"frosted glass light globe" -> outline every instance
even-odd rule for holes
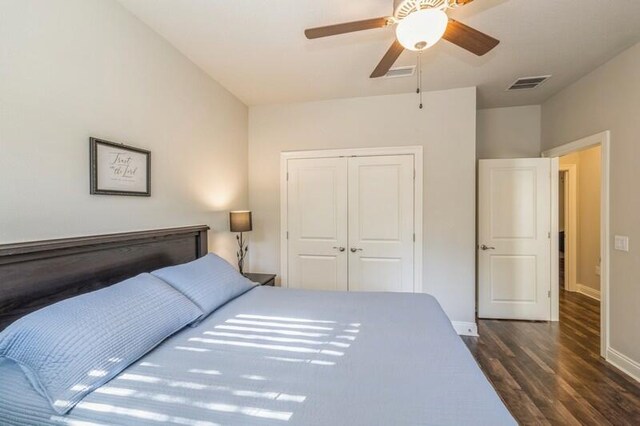
[[[396,36],[401,45],[405,48],[414,51],[420,51],[429,48],[438,42],[443,36],[448,24],[448,18],[445,12],[439,9],[430,8],[432,9],[424,9],[414,12],[399,22],[396,28]]]

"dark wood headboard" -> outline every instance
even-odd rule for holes
[[[207,254],[207,232],[210,227],[202,225],[186,227],[122,233],[0,245],[0,331],[18,318],[43,307],[61,300],[105,287],[141,273],[194,260]]]

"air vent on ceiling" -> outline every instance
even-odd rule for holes
[[[391,68],[385,75],[384,78],[391,78],[408,77],[414,75],[416,66],[414,65],[412,66],[407,66]]]
[[[549,79],[552,75],[547,75],[543,76],[528,77],[520,78],[513,83],[507,90],[510,91],[517,90],[534,89],[540,86]]]

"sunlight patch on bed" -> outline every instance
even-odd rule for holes
[[[258,375],[241,375],[240,377],[245,379],[259,381],[264,381],[268,380],[266,377]]]
[[[223,374],[219,371],[217,370],[213,370],[193,369],[189,369],[188,372],[190,373],[208,375],[219,375]]]
[[[353,341],[357,338],[355,336],[339,335],[335,338],[349,340]]]
[[[337,351],[322,349],[314,349],[303,347],[294,346],[276,345],[247,342],[232,341],[230,340],[214,339],[195,337],[188,339],[190,341],[209,344],[224,345],[262,349],[291,352],[304,353],[311,353],[328,355],[333,356],[343,356],[345,353]]]
[[[317,365],[330,366],[336,365],[335,362],[320,360],[310,359],[304,359],[294,358],[280,357],[266,356],[263,358],[267,359],[286,362],[297,363],[305,363]]]
[[[281,330],[261,328],[226,325],[218,325],[214,327],[217,329],[229,330],[238,331],[248,331],[260,333],[269,333],[283,335],[293,336],[314,337],[319,337],[330,336],[325,333],[319,333],[305,332],[289,330]]]
[[[223,403],[195,403],[194,406],[210,410],[231,413],[239,413],[250,416],[276,420],[288,421],[293,414],[292,412],[278,411],[255,407],[240,407],[235,405]]]
[[[116,377],[116,380],[130,381],[144,383],[156,384],[160,384],[171,387],[176,388],[192,389],[197,390],[201,390],[212,387],[205,384],[183,381],[171,380],[163,379],[155,377],[136,374],[125,373],[120,376]]]
[[[228,386],[218,385],[209,385],[201,383],[189,382],[172,380],[140,375],[131,374],[127,373],[117,378],[119,380],[158,384],[158,385],[173,388],[182,388],[198,390],[203,390],[223,392],[238,396],[248,396],[253,390],[243,389],[234,389]],[[123,396],[150,399],[155,401],[186,404],[190,403],[190,400],[182,397],[175,397],[168,395],[136,391],[137,390],[106,385],[95,392],[116,396]],[[266,381],[267,377],[255,375],[243,375],[242,378],[259,381]],[[264,395],[287,395],[287,394],[277,391],[265,391]],[[277,398],[268,398],[268,396],[254,396],[255,397],[266,397],[269,399],[279,399]],[[295,394],[292,398],[296,397]]]
[[[159,383],[163,380],[156,377],[134,374],[129,373],[125,373],[116,377],[116,380],[134,381],[138,382],[149,383]]]
[[[53,405],[57,407],[66,407],[69,405],[70,401],[66,400],[58,400],[54,401]]]
[[[193,347],[179,346],[175,346],[174,348],[178,350],[181,350],[195,352],[208,352],[212,351],[210,349]]]
[[[316,326],[300,324],[291,324],[281,323],[266,321],[248,320],[236,319],[229,319],[225,321],[225,323],[238,324],[249,325],[275,327],[287,328],[294,329],[315,330],[332,331],[334,328],[326,327]]]
[[[254,340],[261,340],[282,343],[296,343],[314,345],[330,345],[345,348],[350,346],[349,344],[337,342],[323,341],[304,339],[282,337],[278,337],[258,335],[237,333],[207,331],[202,334],[212,336],[236,338]]]
[[[235,374],[233,376],[264,383],[245,383],[244,389],[216,383],[225,370],[207,369],[216,365],[191,363],[179,368],[190,373],[192,381],[171,380],[156,376],[159,370],[138,370],[149,374],[122,373],[114,381],[95,390],[96,394],[120,398],[124,401],[143,400],[154,401],[158,408],[149,409],[144,404],[138,408],[123,407],[106,403],[81,402],[76,408],[129,417],[129,422],[149,422],[181,424],[188,426],[217,426],[216,423],[172,416],[173,411],[163,408],[173,404],[222,413],[237,424],[250,423],[249,417],[242,419],[237,416],[249,416],[258,421],[289,421],[296,410],[286,411],[307,402],[308,396],[281,392],[277,389],[268,389],[272,383],[267,377],[257,374]],[[188,337],[172,348],[176,350],[198,353],[228,353],[229,347],[236,347],[238,351],[262,350],[263,363],[270,361],[296,364],[319,366],[335,366],[337,362],[321,359],[345,356],[345,351],[354,344],[362,328],[360,322],[334,321],[316,319],[249,314],[239,314],[205,331],[200,336]],[[144,361],[136,364],[141,367],[162,368],[160,364]],[[88,374],[94,377],[104,377],[106,371],[95,369]],[[71,426],[99,426],[94,424],[67,423]],[[108,361],[116,363],[123,360],[114,357]],[[135,390],[138,386],[148,387],[147,391]],[[157,393],[152,390],[165,388],[165,393]],[[126,382],[136,382],[149,385],[134,385]],[[252,405],[265,405],[270,408],[256,407]],[[197,391],[190,394],[182,389]]]
[[[267,316],[262,315],[242,314],[238,314],[235,318],[256,319],[260,320],[281,321],[297,322],[308,323],[335,324],[335,321],[321,320],[316,320],[296,318],[287,317]]]
[[[262,398],[266,399],[301,403],[305,401],[306,397],[302,395],[293,395],[284,393],[274,392],[262,392],[246,390],[236,390],[231,393],[237,396],[257,398]]]
[[[207,385],[200,384],[191,382],[177,381],[169,381],[168,380],[167,385],[171,387],[186,388],[186,389],[203,390],[207,388]]]
[[[89,385],[77,384],[70,388],[71,391],[78,392],[83,392],[90,389]]]
[[[176,404],[189,405],[191,404],[191,400],[185,397],[169,395],[165,394],[156,394],[144,393],[142,392],[135,396],[139,398],[144,398],[158,402],[165,403]]]
[[[144,410],[120,407],[109,404],[85,402],[81,402],[76,405],[76,409],[80,409],[106,413],[111,413],[143,419],[161,422],[166,422],[170,420],[170,416],[160,413]]]
[[[110,404],[84,402],[80,402],[76,407],[78,409],[106,413],[111,413],[123,416],[132,417],[146,420],[166,423],[167,422],[189,426],[220,426],[218,423],[173,416],[161,413],[151,411],[114,406]]]
[[[105,424],[86,421],[72,419],[60,416],[54,415],[50,417],[51,422],[58,423],[70,426],[110,426]]]
[[[136,393],[136,391],[132,389],[116,387],[108,386],[104,386],[93,391],[98,394],[103,394],[115,396],[124,396],[122,397],[130,396]]]
[[[190,419],[186,418],[178,417],[172,417],[171,419],[172,423],[188,426],[221,426],[220,424],[207,421]]]

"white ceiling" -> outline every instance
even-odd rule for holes
[[[412,92],[416,86],[415,77],[371,80],[368,76],[394,40],[393,28],[378,29],[309,41],[303,35],[304,28],[392,14],[392,0],[119,0],[124,6],[164,37],[209,74],[248,105],[302,101]],[[449,12],[451,16],[501,40],[501,44],[484,57],[477,57],[444,40],[423,54],[423,74],[424,90],[437,90],[478,85],[480,108],[537,104],[640,40],[640,0],[477,0],[461,9]],[[553,74],[552,78],[539,89],[514,93],[504,91],[517,77]],[[415,64],[417,54],[405,51],[395,65]]]

